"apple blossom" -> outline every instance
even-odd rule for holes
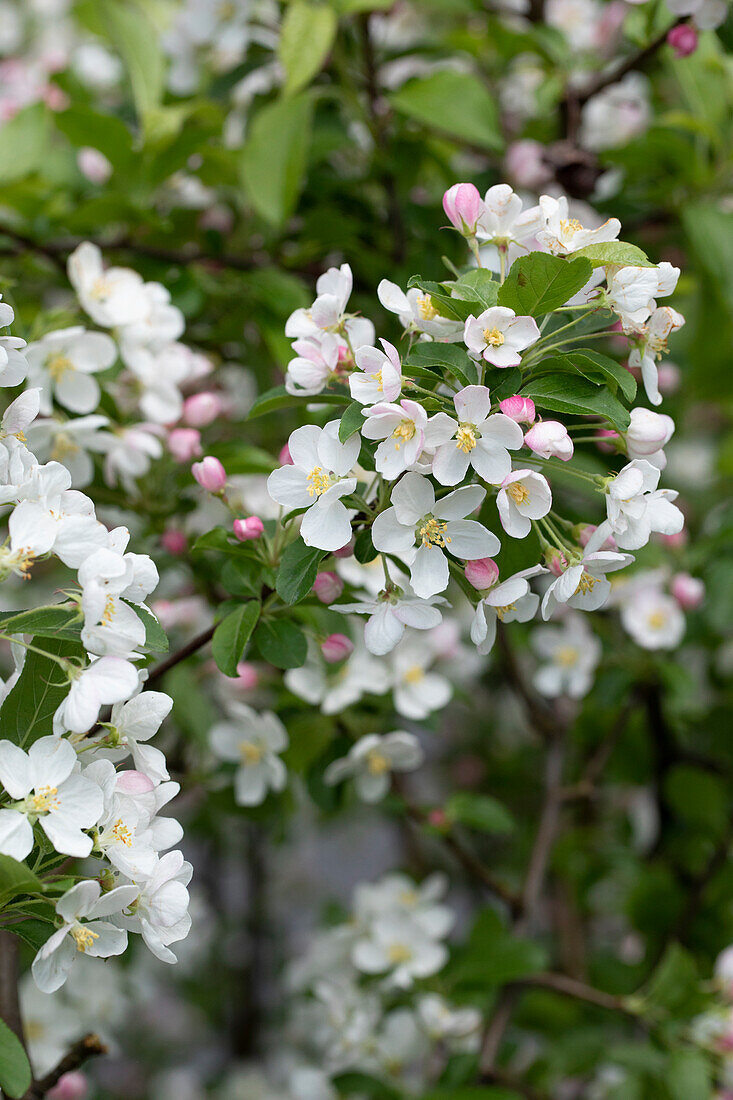
[[[538,627],[531,636],[531,644],[538,656],[545,662],[535,673],[534,685],[540,693],[551,698],[566,694],[572,698],[582,698],[591,688],[594,672],[601,655],[601,644],[591,632],[582,616],[570,614],[559,627]]]
[[[678,573],[673,576],[670,586],[671,593],[684,610],[693,610],[701,605],[705,597],[705,583],[700,579],[694,577],[687,573]]]
[[[244,518],[238,518],[233,521],[233,531],[237,539],[242,542],[257,539],[261,537],[264,531],[264,525],[261,519],[257,516],[251,516]]]
[[[170,949],[170,944],[180,941],[187,935],[191,925],[191,919],[188,913],[189,897],[187,886],[191,879],[192,867],[183,857],[180,851],[166,852],[159,858],[152,873],[135,886],[138,896],[129,916],[124,911],[115,917],[115,922],[122,929],[140,933],[146,945],[158,960],[171,964],[176,962],[176,956]]]
[[[338,599],[343,591],[344,583],[342,579],[335,573],[328,571],[320,571],[317,575],[314,582],[313,590],[318,600],[322,603],[329,604]]]
[[[54,732],[86,733],[97,720],[102,706],[117,703],[129,698],[138,686],[138,676],[135,667],[128,661],[116,656],[102,656],[84,668],[70,672],[70,691],[55,712],[53,722]]]
[[[683,638],[685,631],[685,617],[677,599],[662,592],[653,585],[634,594],[633,598],[624,601],[621,610],[621,623],[638,645],[651,650],[675,648]]]
[[[107,328],[139,322],[145,318],[149,309],[142,278],[131,269],[114,267],[104,269],[100,248],[89,242],[84,242],[69,256],[68,269],[69,279],[77,294],[83,308],[96,323]]]
[[[270,496],[279,504],[288,509],[307,509],[301,523],[301,535],[306,545],[312,545],[324,550],[336,550],[347,543],[351,535],[350,515],[340,498],[354,492],[357,482],[355,477],[348,477],[358,457],[360,446],[359,435],[352,436],[346,443],[340,442],[338,435],[339,421],[331,421],[323,429],[309,425],[297,429],[291,434],[288,445],[294,464],[281,467],[268,476],[267,486]]]
[[[336,664],[348,658],[354,650],[353,642],[345,635],[340,633],[332,633],[320,643],[321,652],[325,661],[330,664]]]
[[[491,242],[504,249],[512,242],[521,243],[535,236],[543,224],[543,217],[539,207],[535,206],[523,211],[522,199],[506,184],[497,184],[487,190],[478,222],[476,234],[480,240]]]
[[[434,711],[445,707],[452,696],[453,690],[450,681],[439,673],[428,670],[433,661],[433,654],[421,643],[409,636],[395,649],[392,657],[393,677],[392,687],[395,710],[404,717],[414,720],[422,720]]]
[[[333,761],[324,772],[324,782],[328,785],[334,785],[348,778],[353,778],[356,792],[363,801],[371,803],[381,800],[389,789],[392,772],[403,772],[413,770],[421,765],[425,756],[416,737],[406,731],[395,731],[384,735],[372,734],[361,737],[351,748],[347,756]]]
[[[361,403],[367,405],[383,401],[390,403],[396,401],[400,395],[402,386],[402,378],[400,358],[396,348],[386,340],[381,340],[383,350],[365,345],[358,349],[355,355],[355,362],[361,373],[353,373],[349,378],[349,385],[352,398]]]
[[[415,980],[432,975],[441,969],[447,960],[448,954],[444,945],[426,934],[415,922],[403,916],[389,914],[375,920],[368,932],[355,943],[352,956],[355,967],[368,974],[382,974],[388,972],[390,981],[399,988],[409,989]]]
[[[442,614],[438,606],[448,602],[439,597],[417,598],[395,586],[390,586],[377,593],[375,600],[361,595],[359,602],[332,606],[331,610],[344,614],[365,614],[369,616],[364,632],[364,644],[370,653],[381,656],[391,652],[404,636],[405,628],[424,630],[439,626],[442,620]]]
[[[495,306],[484,311],[476,317],[470,314],[465,323],[463,339],[470,352],[495,366],[503,368],[520,365],[521,360],[520,353],[540,338],[539,327],[531,316],[517,316],[513,310],[502,306]]]
[[[658,385],[658,374],[657,361],[666,349],[669,336],[684,325],[684,317],[670,307],[658,307],[652,313],[649,319],[635,338],[635,344],[629,355],[629,367],[640,369],[643,382],[648,399],[655,405],[661,404],[662,399]]]
[[[103,333],[87,331],[81,325],[49,333],[37,342],[29,344],[25,351],[30,382],[41,389],[41,411],[45,414],[51,413],[53,399],[70,411],[81,414],[92,413],[99,403],[101,390],[94,374],[109,368],[117,359],[117,348],[111,337]]]
[[[259,714],[243,703],[233,702],[228,705],[230,720],[216,724],[210,731],[210,743],[215,754],[223,760],[237,763],[234,781],[235,802],[240,805],[251,806],[261,804],[270,789],[278,792],[285,787],[287,780],[287,771],[279,755],[288,747],[288,736],[284,726],[274,714],[267,712]]]
[[[428,419],[425,410],[416,401],[405,399],[397,403],[379,403],[363,410],[365,421],[360,431],[366,440],[382,440],[376,450],[375,467],[387,480],[393,480],[415,463],[427,442],[428,432]]]
[[[482,386],[467,386],[454,396],[457,421],[444,413],[438,413],[431,421],[431,444],[436,447],[432,465],[432,474],[442,485],[454,485],[462,481],[470,466],[482,480],[499,485],[511,470],[511,459],[508,448],[517,449],[522,445],[522,431],[514,420],[502,414],[490,414],[491,405],[489,388]]]
[[[482,213],[482,200],[476,187],[470,183],[456,183],[444,193],[442,202],[443,208],[453,227],[465,237],[472,237],[476,235],[477,224]]]
[[[542,618],[549,619],[558,604],[565,604],[578,610],[593,611],[603,606],[608,598],[612,586],[604,574],[624,568],[634,560],[633,555],[604,550],[594,549],[599,539],[595,538],[588,546],[581,560],[571,560],[549,586],[542,599]]]
[[[288,362],[285,384],[286,390],[291,394],[314,395],[320,392],[337,370],[339,361],[340,343],[338,337],[332,333],[324,333],[317,336],[305,337],[295,340],[292,345],[297,357]]]
[[[493,646],[496,637],[497,621],[508,622],[516,621],[527,622],[533,618],[539,606],[539,596],[531,592],[529,582],[532,577],[548,572],[542,565],[536,565],[517,573],[496,585],[477,604],[471,627],[471,639],[481,656],[488,654]]]
[[[453,342],[461,340],[464,326],[461,322],[451,318],[443,317],[433,303],[430,295],[416,288],[410,288],[406,293],[389,280],[383,279],[378,286],[377,295],[384,308],[398,316],[402,325],[405,330],[423,333],[443,342]]]
[[[569,255],[587,246],[617,239],[621,226],[619,219],[611,218],[596,229],[588,229],[576,218],[570,216],[567,197],[563,196],[559,198],[544,195],[538,200],[545,223],[536,236],[550,252],[557,255]]]
[[[675,424],[671,417],[640,407],[630,410],[630,424],[624,436],[627,455],[632,459],[643,458],[661,470],[667,465],[663,449],[671,438],[675,430]]]
[[[227,479],[226,470],[220,461],[212,456],[205,456],[201,461],[192,465],[191,471],[195,479],[203,489],[212,493],[220,493],[224,489]]]
[[[566,426],[556,421],[549,420],[536,423],[524,436],[524,442],[533,453],[544,459],[555,457],[565,462],[569,461],[574,455],[574,445]]]
[[[646,545],[652,532],[674,534],[680,531],[684,524],[684,515],[673,503],[678,494],[675,490],[657,489],[661,471],[644,459],[635,459],[623,468],[617,476],[609,481],[606,492],[607,520],[598,528],[605,533],[612,533],[619,547],[634,550]]]
[[[427,598],[443,591],[449,583],[449,566],[444,551],[464,560],[482,558],[497,553],[500,547],[499,540],[479,523],[465,518],[482,503],[486,491],[475,485],[457,489],[436,501],[434,489],[428,479],[411,471],[401,479],[392,492],[392,506],[377,516],[372,527],[372,541],[379,552],[408,555],[412,588],[418,597]]]
[[[548,514],[552,505],[552,496],[549,484],[543,475],[531,470],[515,470],[505,478],[497,495],[497,507],[503,528],[512,538],[524,538],[531,531],[531,521],[539,519]]]
[[[324,714],[336,714],[358,701],[366,694],[383,694],[390,689],[390,676],[387,667],[358,644],[348,660],[337,668],[324,662],[320,650],[310,649],[306,663],[299,668],[286,670],[284,677],[285,686],[294,694],[313,705],[318,705]]]

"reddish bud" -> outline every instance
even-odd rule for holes
[[[293,465],[294,463],[287,444],[285,444],[282,448],[279,454],[279,461],[281,465]]]
[[[568,461],[573,457],[574,446],[566,427],[558,421],[544,421],[535,425],[525,434],[524,442],[534,453],[545,459],[556,457],[563,461]]]
[[[151,792],[154,788],[154,784],[150,778],[138,771],[130,769],[119,772],[116,781],[116,790],[126,794],[133,795]]]
[[[246,518],[238,518],[233,521],[233,531],[237,539],[242,542],[260,538],[264,530],[264,525],[261,519],[256,516],[251,516]]]
[[[218,493],[222,491],[226,483],[226,472],[221,462],[213,456],[205,456],[201,462],[192,464],[191,471],[198,484],[207,491],[213,493]]]
[[[331,604],[340,597],[344,587],[344,583],[338,575],[333,572],[323,571],[318,573],[313,586],[313,590],[319,601],[325,604]]]
[[[536,415],[535,405],[531,398],[523,397],[519,395],[514,395],[500,402],[500,412],[518,423],[526,423],[530,425],[534,423]]]
[[[170,431],[167,441],[169,451],[175,460],[179,462],[188,462],[202,454],[202,450],[200,433],[192,428],[177,428]]]
[[[499,570],[494,560],[489,557],[466,562],[464,569],[464,574],[471,585],[479,591],[483,591],[493,586],[497,581],[499,574]]]
[[[222,414],[222,403],[220,397],[212,392],[202,392],[189,397],[184,401],[183,410],[183,419],[185,423],[193,427],[203,427],[209,425]]]
[[[445,829],[450,827],[450,821],[444,809],[440,808],[436,808],[428,812],[427,819],[428,823],[435,828],[440,829]]]
[[[321,644],[321,651],[325,661],[330,664],[337,663],[344,660],[350,656],[353,651],[354,646],[350,639],[343,634],[335,633],[328,636]]]
[[[236,666],[237,678],[237,682],[236,686],[247,691],[253,690],[258,685],[259,679],[259,675],[255,666],[246,661],[242,661]]]
[[[62,1075],[58,1082],[47,1094],[49,1100],[83,1100],[88,1094],[88,1082],[85,1076],[77,1071],[71,1071]]]
[[[705,586],[702,580],[693,577],[687,573],[680,573],[673,576],[670,587],[672,594],[683,609],[692,610],[700,606],[705,596]]]
[[[688,57],[696,51],[698,44],[698,36],[694,27],[688,23],[684,23],[672,28],[667,35],[667,42],[673,50],[678,59]]]
[[[352,539],[342,547],[333,552],[333,556],[339,559],[349,558],[349,557],[353,556],[355,543],[355,539]]]
[[[453,227],[464,236],[469,237],[475,236],[477,223],[483,208],[483,204],[480,194],[475,186],[470,183],[459,183],[454,185],[446,191],[443,197],[443,208]]]
[[[172,555],[179,556],[185,554],[188,548],[188,541],[186,535],[180,531],[171,529],[164,532],[160,539],[161,543],[165,550]]]

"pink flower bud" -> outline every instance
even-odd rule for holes
[[[90,182],[97,184],[105,184],[112,174],[112,165],[105,155],[97,149],[90,147],[83,147],[78,150],[77,157],[77,164],[80,171]]]
[[[548,567],[555,577],[559,577],[568,568],[568,562],[565,556],[556,552],[551,551],[546,558],[546,562]]]
[[[678,549],[686,546],[689,537],[686,529],[679,531],[679,532],[667,535],[660,535],[659,538],[671,548]]]
[[[536,424],[525,434],[524,442],[537,455],[545,459],[556,457],[566,462],[572,458],[574,451],[573,443],[565,426],[559,422],[553,421],[543,421]]]
[[[62,1075],[54,1088],[47,1093],[49,1100],[84,1100],[88,1093],[88,1082],[85,1076],[79,1071],[71,1071]]]
[[[700,606],[705,596],[705,586],[703,581],[686,573],[678,573],[672,579],[670,587],[672,594],[684,610],[692,610]]]
[[[339,559],[349,558],[349,557],[353,556],[355,543],[355,539],[351,538],[343,547],[333,551],[333,556]]]
[[[465,576],[471,585],[479,591],[483,591],[493,586],[497,581],[499,574],[499,570],[494,560],[489,557],[466,562],[464,569]]]
[[[259,679],[259,674],[255,666],[250,663],[242,660],[236,667],[237,677],[236,686],[243,690],[251,691],[258,685]]]
[[[118,773],[115,786],[118,791],[125,794],[134,795],[143,793],[147,793],[154,789],[154,784],[147,776],[140,772],[135,770],[126,770]]]
[[[328,636],[321,644],[321,650],[324,660],[331,665],[347,659],[353,651],[354,646],[350,639],[343,634],[335,633]]]
[[[469,183],[459,183],[454,185],[446,191],[443,197],[443,208],[452,225],[464,236],[471,237],[475,235],[477,223],[483,208],[483,204],[480,194],[475,186]]]
[[[529,139],[514,141],[508,148],[505,159],[505,164],[508,175],[512,177],[518,187],[534,190],[541,190],[552,178],[552,174],[544,161],[545,147],[539,142]]]
[[[696,51],[698,44],[698,36],[694,27],[688,23],[684,23],[672,28],[667,35],[667,42],[673,50],[678,59],[690,56]]]
[[[577,536],[581,547],[585,548],[588,544],[593,533],[597,530],[597,526],[592,524],[586,524],[578,531]],[[618,548],[614,537],[610,533],[600,548],[601,550],[610,550],[614,551]]]
[[[192,464],[191,471],[196,481],[207,491],[213,493],[218,493],[222,491],[226,483],[226,472],[221,462],[213,456],[205,456],[201,462]]]
[[[293,465],[294,463],[287,444],[285,444],[282,448],[279,454],[279,461],[281,465]]]
[[[445,829],[450,826],[450,822],[444,809],[440,808],[435,808],[428,812],[427,819],[428,823],[435,828],[440,829]]]
[[[182,531],[171,529],[164,532],[160,540],[162,545],[166,551],[175,556],[179,556],[186,553],[188,546],[188,541],[186,536]]]
[[[264,525],[261,519],[256,516],[252,516],[245,518],[239,518],[234,520],[233,525],[233,531],[237,539],[242,542],[260,538],[264,530]]]
[[[313,586],[313,590],[319,601],[325,604],[330,604],[339,598],[344,588],[344,583],[340,577],[333,572],[323,571],[318,573]]]
[[[499,406],[501,413],[518,423],[526,423],[530,425],[534,423],[536,415],[535,405],[531,398],[523,397],[519,395],[515,395],[501,401]]]
[[[674,432],[675,424],[671,417],[643,407],[639,407],[631,410],[629,427],[626,433],[626,443],[629,456],[633,458],[641,458],[654,454],[666,445]]]
[[[222,402],[218,395],[212,392],[203,392],[191,396],[186,399],[183,406],[183,420],[189,425],[196,427],[203,427],[209,425],[221,415],[222,409]]]
[[[596,432],[596,445],[599,450],[605,453],[614,453],[618,450],[610,441],[618,441],[620,437],[617,432],[611,429],[598,429]],[[607,443],[602,440],[610,440]]]
[[[658,387],[661,393],[666,395],[676,392],[679,387],[681,379],[681,375],[680,368],[674,363],[670,361],[666,361],[659,364],[658,369]]]
[[[234,222],[234,216],[231,210],[227,207],[221,204],[215,204],[202,212],[198,220],[199,227],[203,230],[210,230],[224,234],[228,233],[232,229]]]
[[[188,462],[202,454],[202,450],[200,433],[192,428],[175,428],[169,432],[167,443],[169,451],[175,460],[179,462]]]

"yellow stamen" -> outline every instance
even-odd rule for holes
[[[418,665],[414,665],[407,669],[403,676],[404,681],[409,684],[418,684],[424,679],[425,675],[424,669]]]
[[[663,611],[654,611],[648,617],[648,624],[651,629],[656,630],[661,630],[666,624],[667,618]]]
[[[424,294],[417,297],[418,311],[422,320],[431,320],[440,315],[439,312],[434,306],[431,298],[429,294]]]
[[[474,425],[463,423],[459,426],[456,436],[456,447],[465,453],[469,453],[476,447],[477,439]]]
[[[367,767],[370,774],[377,776],[386,773],[389,769],[389,761],[387,757],[377,749],[370,751],[367,757]]]
[[[529,491],[521,482],[517,481],[510,484],[507,488],[507,492],[512,498],[516,505],[520,505],[526,502],[530,496]]]
[[[249,766],[258,764],[264,755],[262,747],[252,742],[244,741],[240,745],[239,750],[244,763]]]
[[[129,848],[132,844],[132,835],[130,829],[126,826],[121,818],[118,818],[115,823],[112,829],[112,832],[118,841]]]
[[[402,444],[410,441],[415,434],[415,425],[413,421],[408,419],[402,419],[392,433],[392,437],[400,441],[395,444],[395,449],[399,450]]]
[[[100,935],[78,924],[76,927],[72,928],[70,933],[76,944],[77,950],[83,953],[92,946],[94,942]]]
[[[419,900],[419,896],[416,890],[406,889],[400,893],[398,899],[401,904],[407,907],[414,907]]]
[[[35,793],[26,800],[28,806],[31,811],[38,814],[45,813],[58,808],[60,804],[57,797],[58,792],[56,787],[44,786],[36,789]]]
[[[585,594],[593,590],[598,580],[599,579],[584,571],[581,575],[578,585],[575,591],[574,595],[581,594]]]
[[[500,621],[503,621],[506,615],[516,609],[516,606],[513,602],[512,604],[500,606],[495,608],[496,614]]]
[[[447,524],[431,516],[425,519],[422,524],[418,529],[418,536],[421,538],[423,546],[428,546],[432,544],[442,547],[451,542],[451,538],[445,535]]]
[[[490,346],[499,347],[505,343],[505,335],[496,327],[490,330],[488,329],[483,329],[483,338],[485,343]]]
[[[401,964],[409,961],[412,957],[412,952],[408,945],[396,943],[390,945],[388,949],[388,957],[390,962],[394,964]]]
[[[306,479],[310,482],[308,490],[309,495],[312,497],[321,495],[329,489],[332,483],[331,475],[320,467],[314,467]]]
[[[581,222],[574,218],[571,218],[566,220],[561,220],[560,224],[561,230],[566,235],[580,231],[584,228]]]
[[[51,459],[63,463],[66,458],[79,452],[80,448],[76,442],[66,433],[61,432],[56,435],[54,442],[54,447],[51,455]]]
[[[376,381],[378,385],[379,392],[383,392],[383,386],[382,371],[380,370],[373,375],[374,381]]]
[[[74,370],[74,366],[70,359],[61,353],[49,356],[46,362],[46,366],[52,378],[57,382],[61,379],[66,372],[70,370]]]
[[[556,654],[556,662],[563,667],[569,668],[576,664],[580,655],[578,650],[574,647],[570,646],[564,646],[559,649]]]
[[[114,597],[108,595],[105,602],[105,608],[102,616],[101,623],[104,626],[109,626],[114,618],[115,610],[115,604]]]

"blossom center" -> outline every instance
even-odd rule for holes
[[[579,231],[582,231],[584,227],[581,222],[574,218],[570,218],[566,220],[561,220],[560,227],[563,234],[567,235],[571,235]]]
[[[497,328],[495,327],[491,329],[484,329],[482,334],[485,343],[490,346],[499,347],[505,343],[505,335]]]
[[[113,825],[112,832],[116,839],[124,845],[128,847],[132,847],[132,835],[130,829],[126,826],[121,818],[118,818]]]
[[[425,675],[424,669],[418,665],[413,665],[406,670],[403,676],[404,682],[408,684],[418,684],[424,679]]]
[[[67,433],[61,432],[56,435],[54,442],[54,447],[51,455],[51,459],[63,463],[66,458],[81,451],[79,446]]]
[[[246,765],[250,766],[258,764],[261,760],[264,753],[261,746],[249,741],[243,741],[240,745],[239,750],[243,761]]]
[[[379,371],[375,372],[373,376],[374,380],[377,384],[379,392],[383,392],[383,385],[382,370],[380,369]]]
[[[99,938],[98,934],[79,924],[77,924],[71,931],[71,935],[76,944],[77,950],[83,953],[89,948],[93,946],[94,941]]]
[[[585,594],[593,590],[598,580],[599,579],[584,571],[581,576],[574,594]]]
[[[667,621],[666,615],[661,611],[654,611],[648,617],[648,624],[651,629],[655,630],[659,630],[663,629]]]
[[[408,945],[400,943],[394,943],[389,946],[387,954],[390,962],[394,964],[401,964],[409,961],[412,957],[412,951]]]
[[[500,621],[503,621],[506,615],[512,611],[516,610],[516,605],[514,603],[507,605],[503,605],[495,608],[496,614]]]
[[[114,618],[115,610],[115,600],[113,596],[107,595],[105,602],[105,607],[101,622],[103,626],[109,626]]]
[[[456,435],[456,447],[465,453],[469,453],[476,447],[477,439],[475,426],[467,423],[463,423],[459,425]]]
[[[69,371],[74,369],[73,363],[68,357],[60,353],[49,356],[46,362],[47,369],[53,380],[57,382]]]
[[[523,483],[519,482],[514,482],[507,487],[507,492],[517,506],[521,505],[528,501],[530,496],[529,491]]]
[[[576,664],[580,655],[578,650],[572,646],[563,646],[557,651],[556,658],[557,663],[563,667],[570,668]]]
[[[367,761],[367,767],[370,774],[377,776],[385,774],[389,769],[389,760],[383,753],[375,749],[368,754]]]
[[[418,295],[417,301],[418,309],[421,319],[426,320],[431,320],[440,314],[433,304],[429,294]]]
[[[422,520],[418,530],[418,536],[421,540],[423,546],[436,545],[443,548],[451,542],[451,538],[445,534],[447,527],[447,523],[439,520],[432,516],[427,516]]]
[[[311,497],[318,497],[327,491],[330,487],[332,483],[332,478],[330,473],[319,466],[312,469],[307,478],[309,483],[308,492]]]
[[[395,449],[399,450],[402,444],[410,441],[415,436],[415,425],[413,421],[409,419],[402,419],[392,433],[392,437],[399,441],[395,443]]]
[[[33,795],[29,796],[26,801],[27,808],[32,812],[36,814],[46,813],[59,808],[60,804],[57,797],[58,791],[56,787],[47,786],[43,786],[36,789]]]

